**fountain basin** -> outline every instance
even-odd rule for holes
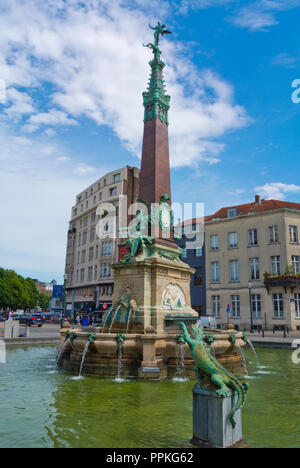
[[[176,339],[177,334],[164,333],[156,334],[151,329],[142,334],[124,334],[126,340],[122,343],[121,376],[127,378],[158,379],[172,378],[176,375],[179,345]],[[119,345],[116,340],[117,333],[99,333],[99,329],[90,329],[86,330],[80,329],[71,330],[76,334],[76,338],[67,345],[59,363],[65,370],[75,373],[79,370],[84,349],[91,331],[95,334],[95,341],[90,344],[83,368],[83,374],[97,375],[101,377],[116,377],[118,367]],[[245,368],[241,354],[241,350],[245,345],[242,333],[231,330],[222,331],[218,330],[209,330],[207,336],[213,336],[213,343],[209,344],[212,349],[212,353],[224,367],[236,374],[244,374]],[[194,362],[188,346],[184,343],[183,347],[184,357],[184,373],[186,377],[195,378]],[[63,344],[68,336],[68,331],[61,329],[61,340]],[[235,343],[230,342],[230,336],[235,333]]]

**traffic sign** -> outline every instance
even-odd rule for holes
[[[102,310],[107,310],[108,306],[108,304],[107,303],[103,303],[102,308],[104,309]]]
[[[227,314],[230,314],[231,308],[230,310],[230,305],[227,305]]]

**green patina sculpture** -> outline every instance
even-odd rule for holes
[[[93,333],[89,333],[88,336],[88,341],[90,341],[90,343],[94,343],[96,339],[96,335]]]
[[[247,343],[248,339],[247,333],[245,332],[243,332],[242,341],[243,339],[244,343]]]
[[[68,337],[72,343],[76,338],[77,336],[75,332],[68,332]]]
[[[158,47],[160,38],[160,36],[167,34],[171,34],[171,32],[166,29],[166,25],[159,22],[158,22],[157,26],[153,27],[150,25],[149,24],[150,29],[154,30],[155,31],[154,34],[155,44],[151,43],[150,43],[146,45],[144,43],[144,47],[148,47],[152,49],[154,52],[155,53],[160,53],[160,51]]]
[[[173,230],[173,217],[168,203],[169,199],[168,193],[163,194],[158,205],[152,205],[149,202],[139,199],[138,202],[143,203],[147,208],[149,214],[145,214],[145,210],[140,210],[136,216],[136,223],[126,228],[121,228],[119,231],[129,237],[127,241],[127,247],[129,251],[129,254],[123,257],[120,263],[124,265],[128,263],[142,253],[143,253],[141,260],[151,257],[156,251],[155,247],[153,247],[154,241],[154,237],[144,234],[148,232],[149,225],[155,225],[159,227],[161,231],[166,232]],[[165,249],[160,249],[158,252],[160,256],[174,261],[179,261],[182,250],[178,248],[178,252],[171,252]]]
[[[234,345],[236,342],[236,335],[234,334],[232,334],[229,336],[229,340],[232,345]]]
[[[175,339],[178,345],[179,344],[185,344],[185,340],[184,335],[180,334],[178,334]]]
[[[151,215],[145,215],[145,213],[142,209],[136,216],[137,224],[120,230],[122,233],[122,231],[129,235],[129,238],[127,242],[127,247],[129,251],[129,254],[124,256],[121,261],[121,263],[127,263],[133,258],[134,258],[144,250],[145,250],[145,257],[150,256],[150,246],[154,243],[154,238],[150,236],[144,234],[148,229],[148,225],[151,220]]]
[[[214,335],[213,335],[209,334],[211,335],[206,335],[205,338],[204,338],[207,344],[210,345],[214,343],[215,339]]]
[[[126,338],[124,334],[120,334],[120,333],[116,335],[115,340],[119,345],[120,343],[123,344],[125,342]]]
[[[220,397],[228,397],[230,394],[230,389],[238,393],[238,401],[231,411],[229,416],[233,429],[236,425],[235,414],[237,410],[242,408],[246,402],[246,395],[248,388],[248,384],[243,384],[231,373],[220,364],[211,354],[207,348],[204,341],[204,334],[203,327],[196,328],[195,326],[191,325],[191,336],[188,332],[184,323],[180,322],[180,324],[183,330],[185,340],[189,346],[198,371],[199,377],[204,376],[209,377],[211,382],[219,388],[216,392]]]
[[[151,76],[147,92],[143,93],[145,111],[144,118],[144,122],[154,119],[160,119],[162,123],[166,123],[168,126],[168,113],[170,105],[170,96],[166,94],[165,85],[163,74],[163,70],[165,66],[164,62],[160,59],[161,52],[158,46],[159,44],[160,36],[171,33],[166,29],[166,25],[158,23],[156,27],[149,27],[155,31],[154,35],[155,43],[150,43],[143,46],[152,49],[154,56],[150,63],[151,69]]]

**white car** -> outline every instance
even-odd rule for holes
[[[200,326],[200,325],[204,327],[204,328],[208,328],[215,329],[217,328],[217,322],[215,317],[211,316],[202,316],[198,322],[198,324],[196,325]]]

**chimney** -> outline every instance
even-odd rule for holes
[[[255,198],[255,204],[260,204],[261,202],[260,195],[256,195]]]

